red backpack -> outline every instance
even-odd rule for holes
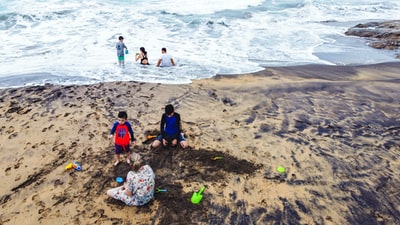
[[[115,137],[115,144],[123,146],[125,146],[129,145],[130,139],[130,137],[128,127],[126,124],[120,125],[122,124],[118,124],[116,128]]]

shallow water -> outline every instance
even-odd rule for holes
[[[192,80],[215,76],[217,74],[239,74],[258,71],[265,66],[278,66],[312,64],[346,65],[355,64],[370,64],[394,60],[394,52],[372,49],[367,46],[366,40],[344,36],[344,32],[350,27],[364,21],[397,19],[400,6],[399,1],[365,0],[355,2],[346,0],[336,1],[302,0],[278,1],[270,0],[232,1],[220,0],[195,2],[176,0],[163,1],[157,0],[148,1],[136,0],[117,1],[113,0],[102,1],[92,0],[85,1],[43,0],[23,1],[2,1],[0,12],[0,38],[3,44],[0,48],[0,87],[20,86],[45,83],[62,84],[81,84],[128,80],[162,83],[188,83]],[[123,35],[130,52],[127,56],[127,64],[124,69],[116,66],[115,44],[119,35]],[[154,66],[160,54],[160,47],[167,47],[179,65],[172,69],[159,69]],[[142,46],[147,47],[151,66],[140,66],[133,60],[134,54]]]

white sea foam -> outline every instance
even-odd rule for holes
[[[148,7],[147,3],[152,5],[151,9],[157,11],[165,11],[169,13],[174,13],[182,15],[205,14],[211,14],[223,10],[236,10],[247,9],[248,7],[260,5],[264,1],[260,0],[252,0],[242,1],[238,0],[234,1],[220,0],[199,0],[195,1],[179,0],[154,0],[145,2],[145,8]]]
[[[27,85],[19,77],[29,77],[29,84],[41,84],[45,82],[68,84],[123,80],[170,83],[187,83],[194,79],[209,77],[219,74],[235,74],[252,72],[261,70],[263,66],[279,66],[315,63],[326,64],[359,64],[394,61],[393,52],[377,50],[368,47],[363,39],[345,36],[344,31],[358,23],[375,20],[397,19],[400,11],[400,2],[396,0],[361,0],[357,1],[343,0],[251,0],[247,1],[237,0],[194,1],[172,0],[105,0],[101,1],[95,0],[80,1],[76,0],[20,0],[18,1],[2,1],[0,12],[0,39],[2,43],[0,47],[0,87]],[[116,57],[115,44],[119,35],[123,35],[130,52],[126,57],[126,65],[123,69],[116,65]],[[156,68],[155,64],[160,54],[160,47],[167,47],[179,65],[173,68]],[[144,67],[133,61],[134,53],[142,46],[147,48],[151,65]]]

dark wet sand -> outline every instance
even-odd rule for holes
[[[270,68],[258,73],[233,76],[218,76],[214,78],[196,81],[189,85],[168,85],[128,82],[105,83],[85,86],[59,86],[29,87],[0,90],[0,178],[3,182],[0,188],[0,224],[229,224],[400,224],[399,164],[400,146],[400,63],[387,63],[377,65],[350,67],[312,65],[294,67]],[[107,136],[118,110],[126,110],[138,140],[134,151],[142,155],[156,173],[157,187],[168,189],[166,193],[156,193],[153,201],[144,207],[128,207],[107,197],[105,193],[108,188],[116,186],[115,177],[126,173],[127,165],[123,163],[114,169],[113,145]],[[168,103],[173,104],[182,117],[183,125],[190,147],[186,150],[168,148],[150,151],[147,134],[156,134],[163,107]],[[199,189],[206,184],[203,200],[196,206],[190,202],[191,194]],[[65,170],[65,166],[74,160],[81,163],[83,171]],[[277,166],[284,166],[287,172],[281,175],[275,171]],[[215,155],[223,159],[211,160]]]

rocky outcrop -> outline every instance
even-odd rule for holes
[[[369,46],[378,49],[396,50],[400,48],[400,20],[391,20],[393,21],[375,22],[371,22],[357,25],[353,27],[348,29],[344,34],[351,36],[356,36],[368,38],[370,41]],[[400,54],[397,54],[396,58],[400,59]]]

